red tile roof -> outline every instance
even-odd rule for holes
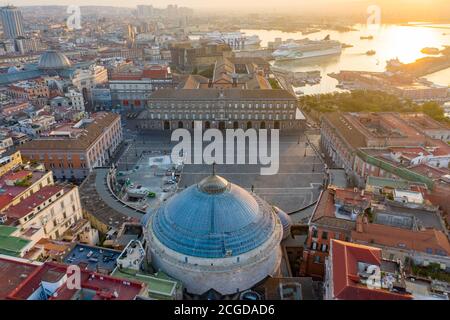
[[[3,181],[9,180],[13,181],[22,180],[31,175],[32,175],[32,172],[30,171],[20,170],[22,171],[14,172],[10,172],[4,175],[3,177]]]
[[[97,300],[131,300],[141,293],[145,285],[136,281],[125,280],[84,270],[81,270],[81,288],[91,290],[95,293],[92,299]],[[53,282],[59,281],[67,272],[68,265],[51,262],[46,262],[7,296],[9,299],[22,300],[26,299],[32,295],[36,290],[40,288],[42,281]],[[67,285],[64,284],[57,290],[55,295],[49,298],[51,300],[69,300],[73,298],[78,291],[77,289],[68,289]]]
[[[450,243],[446,235],[442,232],[438,230],[432,229],[419,230],[417,231],[385,225],[372,223],[363,223],[362,228],[362,232],[352,231],[352,240],[359,242],[372,243],[383,246],[408,249],[420,252],[427,252],[427,249],[432,249],[434,254],[436,254],[436,250],[441,250],[450,256]]]
[[[335,192],[335,200],[341,200],[345,202],[347,204],[352,205],[367,206],[367,205],[372,199],[372,194],[366,191],[362,190],[362,191],[358,190],[348,189],[336,189]]]
[[[117,72],[112,74],[110,80],[117,81],[123,81],[123,80],[127,81],[147,79],[164,79],[168,78],[169,74],[169,68],[166,66],[161,66],[155,65],[157,66],[153,66],[147,67],[143,70],[137,71],[133,71]]]
[[[21,262],[17,260],[0,258],[0,300],[6,299],[8,295],[12,293],[13,290],[29,277],[33,274],[33,272],[39,268],[39,266],[28,263]]]
[[[9,194],[1,194],[0,197],[0,210],[1,210],[11,203],[11,202],[14,198],[15,197]]]
[[[360,283],[358,272],[358,262],[361,262],[373,265],[381,266],[382,255],[381,254],[381,249],[335,240],[331,240],[331,256],[333,279],[332,285],[334,298],[341,300],[395,300],[412,299],[411,295],[396,293],[382,289],[373,289],[369,288],[365,285]]]
[[[46,186],[41,189],[37,192],[30,196],[26,198],[16,205],[9,208],[4,212],[9,218],[14,219],[19,219],[25,216],[35,209],[36,207],[40,205],[59,192],[65,188],[58,186]]]
[[[447,146],[440,146],[433,150],[432,154],[435,156],[445,156],[450,154],[450,146],[446,145]]]
[[[420,164],[414,166],[408,167],[408,170],[415,172],[424,176],[426,176],[432,179],[438,179],[444,175],[449,174],[449,170],[445,168],[437,168],[424,163],[420,163]]]
[[[413,154],[417,155],[421,153],[424,155],[430,155],[431,153],[425,149],[421,147],[389,147],[388,149],[392,152],[406,154]]]

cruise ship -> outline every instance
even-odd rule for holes
[[[225,43],[229,45],[233,48],[240,48],[248,46],[260,46],[261,40],[258,35],[254,35],[248,36],[244,33],[240,32],[221,32],[215,31],[217,32],[210,32],[205,34],[200,38],[203,39],[208,40],[212,42],[219,43]]]
[[[300,40],[292,40],[279,46],[273,53],[272,55],[275,60],[280,61],[294,60],[308,58],[332,55],[337,55],[341,54],[342,50],[342,45],[339,41],[331,40],[328,35],[325,39],[321,40],[311,40],[307,38]]]

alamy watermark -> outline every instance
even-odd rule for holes
[[[81,28],[81,11],[80,6],[75,5],[72,5],[68,6],[67,11],[66,11],[69,15],[66,22],[67,28],[70,30],[80,30]]]
[[[66,285],[69,290],[80,290],[81,288],[81,271],[79,266],[75,265],[69,265],[66,272],[67,279],[66,281]]]
[[[171,157],[173,163],[195,164],[261,164],[260,175],[274,175],[278,173],[279,167],[279,129],[274,129],[270,130],[262,129],[258,130],[252,129],[248,129],[245,131],[241,129],[229,129],[225,130],[225,136],[223,131],[216,129],[208,129],[204,132],[200,129],[195,129],[193,137],[191,131],[184,129],[177,129],[172,132],[171,141],[176,141],[180,142],[172,149]],[[205,146],[204,142],[211,142]]]
[[[367,29],[374,32],[379,30],[381,26],[381,7],[377,5],[371,5],[367,7],[367,13],[368,15],[366,23]]]

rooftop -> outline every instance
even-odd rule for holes
[[[324,115],[324,118],[332,124],[339,132],[349,145],[356,149],[363,147],[385,145],[387,139],[391,139],[391,144],[413,146],[423,144],[427,138],[420,132],[408,124],[405,120],[401,119],[398,113],[391,112],[375,113],[347,113],[335,112]]]
[[[427,115],[422,113],[403,113],[399,115],[404,119],[409,122],[408,123],[412,125],[420,130],[450,130],[450,127],[433,119]]]
[[[146,284],[148,288],[148,294],[150,298],[161,300],[166,300],[173,299],[175,296],[176,290],[181,288],[181,284],[176,281],[171,279],[166,275],[161,272],[159,272],[153,275],[142,274],[134,270],[125,269],[121,269],[117,268],[112,275],[113,276],[118,278],[125,279],[142,282]]]
[[[72,64],[71,63],[69,59],[62,53],[54,50],[48,50],[41,55],[39,62],[39,69],[46,70],[53,70],[70,68]]]
[[[8,222],[9,219],[16,220],[22,218],[35,210],[35,208],[39,207],[49,199],[56,195],[64,190],[64,187],[58,186],[46,186],[41,189],[35,193],[26,198],[14,206],[9,207],[4,213],[8,216]],[[71,189],[67,188],[66,192]]]
[[[265,300],[318,300],[313,280],[309,277],[294,277],[284,278],[270,277],[261,284],[255,291],[260,291],[264,292],[264,296]]]
[[[335,192],[331,189],[327,189],[322,191],[310,220],[310,223],[333,227],[348,230],[353,230],[355,226],[355,222],[351,220],[336,217],[336,210],[334,198]]]
[[[407,300],[412,299],[412,296],[403,291],[396,290],[396,283],[395,274],[389,273],[389,276],[384,275],[378,284],[374,283],[372,288],[368,284],[368,276],[371,274],[369,268],[373,266],[383,269],[381,249],[332,239],[331,242],[330,257],[332,269],[332,285],[333,298],[341,300]]]
[[[361,228],[354,231],[352,231],[352,238],[355,242],[370,243],[379,246],[385,246],[395,248],[402,250],[411,250],[431,254],[445,256],[450,255],[450,243],[446,234],[442,231],[434,229],[429,229],[413,230],[385,224],[370,223],[362,218]]]
[[[219,99],[223,93],[222,99],[227,100],[260,100],[264,99],[271,100],[269,99],[293,100],[297,100],[288,90],[252,90],[230,89],[226,89],[222,90],[218,89],[165,89],[163,90],[158,90],[153,93],[150,98],[150,102],[153,100],[167,99],[168,100],[214,100]]]
[[[8,257],[2,257],[0,254],[0,300],[5,300],[10,293],[37,270],[39,266],[35,264],[27,263],[20,259],[15,260]]]
[[[431,179],[439,179],[443,176],[444,176],[450,173],[449,169],[445,168],[437,168],[429,165],[425,163],[420,163],[420,164],[413,166],[412,166],[407,169],[413,172],[414,172]]]
[[[12,200],[29,188],[44,177],[50,173],[42,171],[21,170],[16,172],[10,171],[1,177],[0,178],[0,209],[4,208],[10,204]],[[28,177],[30,177],[23,183],[16,183],[26,179],[22,179]]]
[[[397,179],[384,178],[382,177],[368,176],[367,179],[366,183],[366,187],[369,186],[386,188],[397,189],[403,189],[407,190],[411,187],[410,186],[412,183],[405,180]]]
[[[31,241],[26,239],[19,238],[11,235],[17,230],[10,227],[0,225],[0,254],[15,256],[21,256],[23,252],[29,245]]]
[[[35,269],[33,273],[21,282],[9,295],[9,299],[25,300],[38,290],[42,290],[42,283],[45,282],[50,284],[52,288],[56,290],[48,299],[53,300],[132,300],[143,291],[144,284],[134,281],[124,281],[120,279],[85,270],[81,270],[81,289],[70,289],[65,285],[67,270],[68,266],[52,262],[47,262]]]
[[[28,142],[18,148],[21,150],[47,150],[51,149],[58,150],[85,150],[91,146],[104,132],[105,128],[107,128],[120,118],[119,114],[102,112],[94,115],[94,121],[90,122],[85,128],[85,131],[79,136],[75,138],[63,137],[41,137]]]
[[[79,244],[76,244],[72,249],[63,259],[63,262],[69,265],[78,265],[83,270],[87,270],[106,274],[110,274],[116,267],[116,263],[117,259],[121,253],[120,251],[98,247],[91,246]]]

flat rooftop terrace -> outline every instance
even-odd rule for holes
[[[159,273],[152,275],[140,274],[135,271],[126,269],[116,269],[112,275],[113,276],[118,278],[141,282],[147,284],[148,288],[148,293],[150,297],[158,299],[172,299],[173,296],[178,285],[176,281],[168,279],[164,277]]]
[[[70,265],[77,265],[91,271],[99,272],[103,271],[109,274],[116,268],[116,261],[121,253],[120,251],[90,246],[85,245],[77,244],[66,256],[63,260],[64,263]]]

